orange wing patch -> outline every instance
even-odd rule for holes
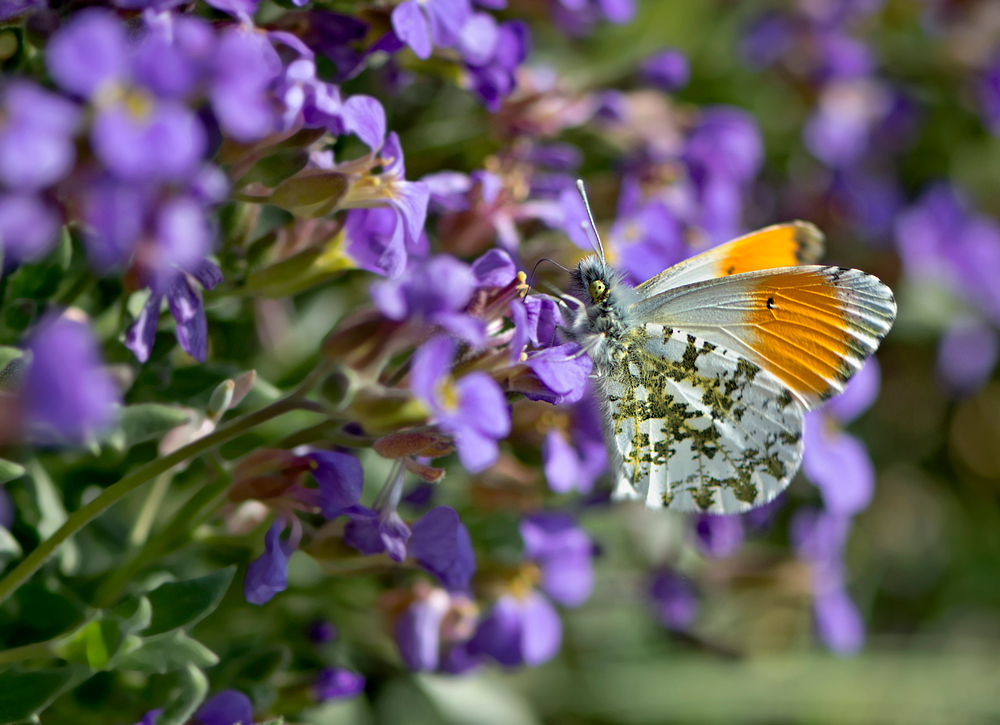
[[[845,383],[876,348],[891,324],[895,314],[895,304],[887,288],[875,278],[857,270],[834,267],[788,269],[761,278],[749,294],[747,320],[752,329],[747,344],[765,363],[770,371],[805,401],[823,400],[842,391]]]
[[[718,276],[726,276],[746,272],[811,264],[815,264],[823,253],[823,235],[815,225],[801,220],[789,223],[771,226],[737,239],[718,249],[725,254],[719,259]]]

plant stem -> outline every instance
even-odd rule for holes
[[[56,640],[51,640],[42,642],[35,643],[0,651],[0,666],[2,666],[29,659],[44,658],[51,658],[56,656],[53,650],[53,646]]]
[[[95,499],[69,516],[65,523],[49,538],[41,543],[5,577],[0,582],[0,603],[8,597],[49,559],[59,546],[94,518],[135,489],[186,460],[234,438],[271,419],[300,407],[301,402],[293,395],[234,421],[228,425],[168,455],[150,462],[133,471],[105,490]]]

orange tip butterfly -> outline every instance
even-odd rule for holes
[[[623,284],[618,273],[606,264],[599,236],[595,243],[599,255],[588,256],[574,269],[570,314],[568,334],[594,360],[593,376],[603,412],[606,438],[614,472],[616,499],[643,499],[649,507],[723,514],[739,513],[767,503],[784,490],[802,462],[804,413],[839,393],[886,336],[897,313],[892,291],[877,278],[856,269],[816,265],[824,246],[822,233],[809,222],[798,221],[768,227],[687,259],[634,288]],[[597,231],[581,181],[577,182],[596,237]]]

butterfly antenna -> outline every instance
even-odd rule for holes
[[[588,216],[590,228],[593,232],[596,243],[596,248],[599,253],[601,260],[603,269],[606,275],[606,259],[601,240],[596,225],[582,179],[577,179],[576,185],[585,207]],[[586,223],[580,223],[586,232],[587,228]]]
[[[535,272],[540,264],[544,262],[549,262],[553,264],[561,269],[568,274],[571,274],[571,271],[557,262],[549,258],[541,258],[534,266],[532,272],[528,279],[527,285],[530,289],[532,286],[532,282]]]

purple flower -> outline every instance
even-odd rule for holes
[[[523,381],[511,388],[523,393],[529,400],[541,400],[556,405],[574,403],[580,400],[586,391],[592,364],[591,360],[576,343],[568,343],[553,347],[529,353],[524,363],[532,372],[539,385],[531,386],[525,385]]]
[[[381,313],[390,319],[399,321],[413,317],[444,329],[467,341],[474,343],[481,342],[485,331],[482,321],[473,318],[463,312],[477,286],[476,276],[469,266],[447,255],[438,255],[424,262],[414,265],[399,279],[382,281],[372,285],[371,294],[373,301]]]
[[[404,611],[395,624],[395,638],[402,658],[407,667],[414,671],[435,671],[440,667],[441,629],[443,621],[451,606],[451,597],[442,589],[433,589],[424,596],[417,599]]]
[[[0,194],[0,249],[7,264],[31,261],[45,255],[53,246],[57,239],[62,223],[58,211],[45,201],[33,195],[17,193],[13,194]]]
[[[349,515],[357,510],[364,483],[363,469],[357,458],[349,454],[332,451],[313,451],[305,456],[312,462],[313,468],[311,472],[320,489],[320,508],[324,517],[332,519],[342,515]]]
[[[595,547],[587,534],[567,513],[538,513],[521,521],[520,530],[524,544],[524,554],[526,559],[534,562],[541,570],[540,589],[558,603],[570,607],[579,606],[589,598],[593,588],[593,574],[592,559]]]
[[[456,350],[456,343],[449,338],[438,336],[423,344],[416,352],[411,374],[411,389],[430,409],[432,422],[454,437],[459,459],[469,472],[477,473],[494,464],[499,455],[497,441],[507,436],[510,430],[510,415],[505,398],[498,384],[484,372],[472,372],[456,381],[451,379],[449,372]]]
[[[634,0],[554,0],[550,3],[553,22],[566,33],[575,36],[584,36],[598,21],[605,20],[617,24],[627,24],[635,17],[636,9]]]
[[[494,248],[489,250],[471,264],[471,269],[478,287],[490,287],[497,288],[504,287],[513,282],[517,275],[517,268],[509,254],[502,250]]]
[[[684,241],[684,231],[678,218],[660,199],[654,199],[642,202],[638,179],[630,175],[624,180],[617,210],[617,218],[610,232],[611,239],[622,260],[622,265],[632,281],[640,283],[657,273],[685,259],[689,254],[689,249]]]
[[[338,634],[336,626],[327,620],[319,619],[310,623],[306,629],[306,635],[309,640],[317,644],[325,644],[333,641],[337,638]]]
[[[954,292],[976,304],[995,323],[1000,323],[1000,288],[994,283],[1000,276],[1000,225],[990,217],[972,212],[963,198],[948,184],[936,184],[926,191],[913,206],[901,214],[896,220],[895,231],[898,250],[906,273],[912,277],[945,281]]]
[[[247,725],[253,722],[253,709],[250,699],[240,691],[234,690],[223,690],[206,701],[196,712],[195,719],[201,725]]]
[[[869,148],[870,135],[877,125],[887,114],[890,106],[890,99],[885,89],[876,82],[866,79],[844,81],[825,86],[816,109],[804,127],[803,134],[805,145],[814,156],[827,165],[836,168],[849,166],[860,160]]]
[[[645,82],[669,92],[680,90],[686,86],[690,77],[690,67],[686,56],[681,51],[674,49],[664,49],[646,59],[640,66],[640,73]]]
[[[34,191],[51,185],[63,178],[71,169],[75,160],[74,134],[81,120],[81,111],[76,105],[27,81],[15,80],[6,89],[3,96],[3,113],[0,122],[0,180],[10,188],[23,192]]]
[[[400,40],[408,46],[421,59],[429,58],[433,47],[451,47],[458,39],[462,29],[472,12],[468,0],[406,0],[394,8],[391,17],[393,29]]]
[[[277,117],[268,99],[267,90],[280,73],[282,66],[280,58],[266,36],[232,26],[220,35],[215,54],[213,80],[209,95],[215,115],[224,131],[238,142],[250,142],[263,137],[277,127]]]
[[[843,431],[822,411],[814,411],[807,414],[803,437],[805,449],[802,467],[804,473],[820,490],[826,510],[836,514],[853,515],[867,508],[874,494],[875,472],[864,443]]]
[[[961,317],[951,323],[939,341],[936,365],[938,377],[947,389],[954,394],[963,395],[971,393],[982,387],[991,377],[1000,356],[1000,339],[995,328],[974,318]]]
[[[509,21],[500,25],[496,30],[496,36],[491,53],[472,54],[466,53],[465,61],[472,88],[483,104],[488,110],[495,113],[499,110],[500,102],[514,91],[517,84],[516,71],[528,56],[531,45],[530,31],[527,25],[520,21]],[[474,46],[482,42],[477,39],[469,39],[469,45]]]
[[[694,539],[700,551],[706,556],[712,558],[724,558],[732,556],[738,552],[742,546],[744,538],[744,528],[742,519],[735,515],[720,515],[702,514],[696,517],[694,524]]]
[[[62,317],[43,321],[30,337],[27,345],[32,357],[21,394],[26,424],[31,438],[44,443],[66,442],[79,444],[88,442],[114,422],[121,397],[112,379],[103,366],[98,348],[87,325]]]
[[[607,450],[603,434],[600,411],[593,395],[587,395],[571,409],[572,425],[568,432],[554,426],[547,434],[542,449],[543,469],[550,489],[558,494],[576,490],[583,494],[589,494],[598,478],[607,470]]]
[[[91,132],[91,145],[96,155],[114,176],[126,182],[153,181],[180,181],[190,178],[199,168],[207,146],[207,137],[202,123],[193,112],[184,105],[175,101],[158,101],[136,93],[131,101],[110,106],[98,112]]]
[[[490,611],[480,622],[468,648],[469,654],[490,656],[503,666],[514,667],[522,665],[537,666],[549,660],[558,653],[562,637],[562,626],[557,612],[545,597],[535,591],[531,591],[521,598],[508,594],[501,596]]]
[[[661,571],[654,574],[649,581],[648,595],[650,604],[657,619],[664,627],[674,630],[682,630],[691,625],[698,613],[699,603],[696,590],[690,580],[671,571]]]
[[[833,651],[842,655],[855,654],[863,645],[865,636],[864,625],[855,605],[846,592],[844,567],[842,559],[844,547],[850,527],[850,521],[848,517],[805,509],[796,513],[790,524],[790,537],[797,555],[811,567],[817,632],[824,643]]]
[[[153,709],[144,714],[141,720],[135,725],[154,725],[159,717],[163,713],[163,709]]]
[[[409,552],[423,568],[435,575],[448,591],[465,591],[477,565],[468,531],[455,510],[446,506],[438,506],[429,511],[413,524]]]
[[[353,506],[345,512],[351,519],[345,528],[344,543],[354,548],[366,556],[385,552],[396,562],[403,562],[407,555],[407,544],[412,535],[411,530],[399,516],[397,508],[402,496],[404,471],[401,463],[397,462],[378,495],[372,510],[362,506]]]
[[[87,9],[75,15],[51,37],[46,46],[45,59],[50,75],[60,87],[69,92],[90,99],[109,86],[127,80],[130,74],[127,39],[123,26],[112,13],[102,9]]]
[[[248,565],[244,587],[245,598],[250,603],[262,605],[269,601],[278,593],[285,590],[287,582],[288,559],[297,548],[301,540],[302,528],[298,518],[293,515],[287,519],[281,518],[272,525],[265,536],[265,550],[263,554]],[[292,524],[288,539],[280,538],[288,523]]]
[[[793,23],[789,17],[775,12],[769,12],[754,20],[744,32],[740,44],[740,54],[752,67],[761,68],[769,66],[785,55],[791,45],[793,37]]]
[[[204,362],[207,356],[207,321],[200,293],[193,285],[192,279],[196,279],[204,288],[213,289],[222,279],[221,272],[215,264],[204,260],[188,273],[175,269],[172,281],[164,293],[154,288],[136,321],[126,335],[125,345],[134,353],[140,362],[147,362],[154,343],[161,302],[166,297],[169,309],[176,322],[176,336],[181,347],[195,359]]]
[[[405,181],[405,167],[402,149],[397,134],[393,132],[387,136],[378,158],[382,165],[382,172],[379,176],[365,175],[351,185],[341,203],[344,208],[357,208],[388,207],[395,212],[397,219],[388,241],[380,240],[379,245],[382,249],[374,256],[378,261],[376,270],[392,277],[397,277],[405,270],[406,250],[419,247],[425,221],[430,193],[425,183]],[[356,240],[351,249],[355,249]]]
[[[315,699],[320,702],[352,698],[360,694],[365,688],[366,681],[364,676],[343,668],[324,668],[319,674],[313,686],[313,691]]]

